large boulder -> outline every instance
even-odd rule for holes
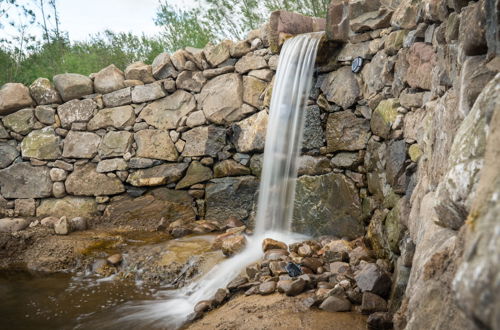
[[[115,107],[117,107],[129,104],[132,102],[131,93],[131,87],[125,87],[125,88],[106,94],[103,95],[103,102],[105,106],[106,107],[110,108]]]
[[[267,63],[265,59],[261,56],[257,56],[252,53],[244,56],[235,64],[235,69],[238,73],[243,74],[244,74],[252,70],[262,69],[267,67]]]
[[[159,83],[150,83],[152,84],[139,85],[134,87],[131,94],[133,104],[134,103],[142,103],[159,99],[167,95],[166,94],[161,84]]]
[[[62,100],[65,102],[75,99],[81,98],[83,96],[88,95],[93,93],[94,91],[92,80],[88,77],[79,74],[71,73],[67,73],[63,74],[60,74],[53,77],[53,80],[55,87],[61,96]]]
[[[330,114],[327,121],[326,132],[327,148],[328,152],[332,152],[342,150],[347,150],[351,151],[364,149],[370,136],[370,124],[368,120],[356,117],[351,111],[342,111]]]
[[[200,92],[207,80],[201,71],[195,71],[197,72],[189,71],[184,71],[179,74],[176,80],[176,87],[179,89],[183,89],[188,91],[197,93]]]
[[[361,202],[359,198],[359,193],[352,181],[342,174],[334,173],[330,173],[319,176],[302,176],[297,181],[295,202],[294,207],[292,228],[294,231],[314,236],[329,235],[333,235],[339,237],[346,237],[350,239],[363,235],[364,231],[364,227],[361,217]]]
[[[95,198],[87,197],[79,197],[67,196],[62,198],[43,199],[37,208],[36,213],[37,217],[64,217],[71,218],[78,217],[91,218],[98,215],[97,205]]]
[[[164,164],[145,169],[141,169],[134,172],[129,175],[127,179],[127,182],[134,186],[155,186],[168,184],[177,182],[181,179],[188,166],[188,163],[177,163],[175,164]]]
[[[326,19],[326,34],[329,40],[345,43],[349,40],[350,27],[349,22],[349,2],[346,0],[336,0],[331,2],[328,8]]]
[[[189,166],[189,167],[183,179],[176,184],[176,189],[181,189],[189,187],[195,184],[207,181],[213,178],[213,174],[212,170],[208,167],[204,166],[198,161],[193,161]]]
[[[30,93],[28,88],[22,84],[18,83],[8,83],[4,84],[0,90],[0,116],[2,116],[15,112],[15,111],[23,108],[30,107],[33,103]]]
[[[97,110],[97,104],[93,100],[89,99],[83,100],[72,100],[57,107],[57,113],[59,117],[63,128],[70,128],[72,123],[77,122],[85,122],[89,121]]]
[[[346,109],[353,105],[357,100],[360,95],[360,91],[358,83],[350,67],[344,66],[338,70],[331,72],[322,83],[321,88],[328,101],[332,102]]]
[[[94,84],[95,92],[103,94],[110,93],[117,90],[125,88],[124,79],[124,73],[113,64],[112,64],[107,67],[99,71],[95,76],[94,80]]]
[[[233,73],[228,73],[216,77],[210,80],[203,88],[199,96],[198,100],[205,115],[208,120],[215,123],[220,124],[225,123],[225,118],[235,111],[236,111],[243,105],[243,84],[240,75]]]
[[[156,227],[157,223],[152,221],[164,218],[169,223],[177,220],[186,221],[193,221],[195,218],[195,213],[192,206],[193,200],[186,191],[171,190],[166,188],[157,188],[140,197],[134,198],[127,197],[110,203],[104,214],[106,218],[114,222],[121,223],[126,225],[135,220],[142,219],[147,220],[151,227]]]
[[[166,97],[151,103],[144,108],[141,112],[139,118],[144,120],[150,125],[160,129],[176,129],[182,117],[187,115],[196,109],[196,101],[193,95],[187,92],[179,90],[174,93]]]
[[[56,110],[49,106],[37,106],[34,113],[36,118],[42,123],[46,125],[51,125],[55,124],[55,116]]]
[[[29,86],[29,90],[31,95],[38,105],[57,104],[61,103],[61,98],[54,86],[49,79],[45,78],[38,78]]]
[[[42,198],[49,197],[52,192],[52,182],[50,179],[49,170],[47,167],[39,166],[31,166],[29,163],[23,162],[21,163],[17,163],[7,168],[0,171],[0,185],[1,195],[6,198]]]
[[[215,220],[221,223],[231,216],[235,216],[239,219],[247,219],[251,214],[257,189],[259,184],[258,180],[252,176],[242,176],[240,177],[229,177],[217,179],[213,179],[206,185],[206,218]]]
[[[422,18],[421,15],[422,12],[421,8],[424,2],[420,0],[402,0],[399,4],[391,18],[391,26],[402,29],[414,29]]]
[[[87,126],[88,130],[97,130],[101,128],[113,127],[117,129],[122,129],[128,126],[132,126],[135,121],[135,114],[132,106],[124,106],[113,108],[106,108],[99,111],[97,113],[89,122]]]
[[[254,151],[262,151],[264,147],[268,121],[268,116],[267,111],[263,110],[245,119],[232,125],[233,133],[232,140],[238,152],[244,153]]]
[[[168,161],[176,161],[178,157],[178,153],[167,131],[161,130],[146,129],[135,133],[134,138],[137,145],[137,151],[136,155],[140,157],[167,160]]]
[[[209,156],[213,157],[217,156],[217,153],[222,150],[226,143],[226,131],[224,128],[215,126],[199,126],[187,131],[182,134],[182,138],[186,143],[182,155],[186,157]]]
[[[34,115],[34,110],[30,108],[19,110],[16,112],[8,115],[2,118],[2,122],[6,128],[17,133],[24,135],[28,134],[34,128],[36,123],[36,119]]]
[[[70,194],[78,196],[101,196],[118,194],[124,192],[125,189],[121,181],[116,177],[110,177],[105,174],[99,173],[96,170],[96,165],[92,163],[89,163],[82,166],[76,166],[73,172],[68,177],[65,183],[66,187],[66,191]]]
[[[69,131],[64,141],[63,157],[72,158],[93,158],[97,153],[99,145],[101,141],[101,137],[95,133],[87,132],[73,131]]]
[[[102,159],[116,157],[120,157],[130,150],[133,142],[133,134],[129,132],[125,131],[110,131],[103,137],[102,141],[99,146],[98,151],[99,155]]]
[[[367,12],[355,18],[350,18],[350,27],[352,31],[357,32],[361,32],[385,28],[389,27],[391,22],[392,12],[382,7],[381,9],[374,11]]]
[[[58,159],[61,155],[60,142],[61,142],[60,137],[56,135],[52,127],[47,127],[41,130],[37,130],[33,131],[26,136],[22,141],[21,146],[22,156],[25,158],[34,158],[42,160],[54,160]]]

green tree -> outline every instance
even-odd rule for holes
[[[161,1],[154,21],[156,25],[160,26],[164,29],[161,33],[161,39],[169,53],[187,46],[202,48],[208,43],[214,40],[215,36],[207,24],[199,19],[202,15],[201,10],[197,8],[188,10],[181,10],[169,4],[167,0]]]

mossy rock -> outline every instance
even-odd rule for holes
[[[373,112],[370,124],[372,132],[376,135],[381,137],[385,139],[389,138],[392,124],[393,124],[398,114],[397,109],[400,105],[398,99],[387,99],[380,102],[377,107]]]

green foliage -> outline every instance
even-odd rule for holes
[[[158,39],[143,36],[139,37],[128,33],[114,33],[110,31],[95,35],[88,41],[71,44],[67,38],[63,38],[45,43],[35,49],[27,56],[17,63],[14,54],[9,52],[4,49],[0,49],[0,84],[11,81],[24,83],[28,85],[39,77],[45,77],[51,79],[55,74],[66,72],[78,73],[86,75],[96,72],[109,65],[114,64],[123,70],[129,64],[136,61],[152,62],[155,56],[163,51],[163,46]]]
[[[214,35],[209,27],[198,19],[201,13],[199,9],[181,10],[171,6],[166,0],[161,2],[155,19],[155,24],[163,27],[161,37],[168,51],[173,52],[176,50],[184,48],[188,46],[199,48],[203,48],[208,43],[214,39]]]

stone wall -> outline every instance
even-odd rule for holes
[[[496,224],[498,184],[498,135],[496,129],[499,105],[498,9],[498,0],[472,2],[435,0],[333,0],[327,16],[326,33],[331,42],[321,43],[320,58],[328,60],[318,65],[306,113],[306,122],[294,213],[294,229],[305,233],[352,238],[363,235],[379,257],[393,261],[394,273],[390,307],[397,329],[447,328],[458,329],[499,328],[498,311],[498,244],[500,232]],[[67,74],[54,77],[54,88],[48,80],[39,79],[28,88],[7,83],[0,92],[0,154],[1,212],[8,216],[84,215],[123,225],[142,219],[155,226],[161,216],[169,222],[177,220],[211,219],[223,222],[231,215],[250,222],[254,213],[272,86],[280,44],[294,32],[293,22],[274,14],[274,21],[239,42],[225,42],[201,50],[189,48],[169,54],[160,54],[151,65],[133,63],[123,73],[112,65],[89,77]],[[358,56],[365,62],[360,73],[352,73],[351,63]],[[301,26],[322,26],[316,21],[305,24],[301,18]],[[470,268],[480,266],[481,276]]]

